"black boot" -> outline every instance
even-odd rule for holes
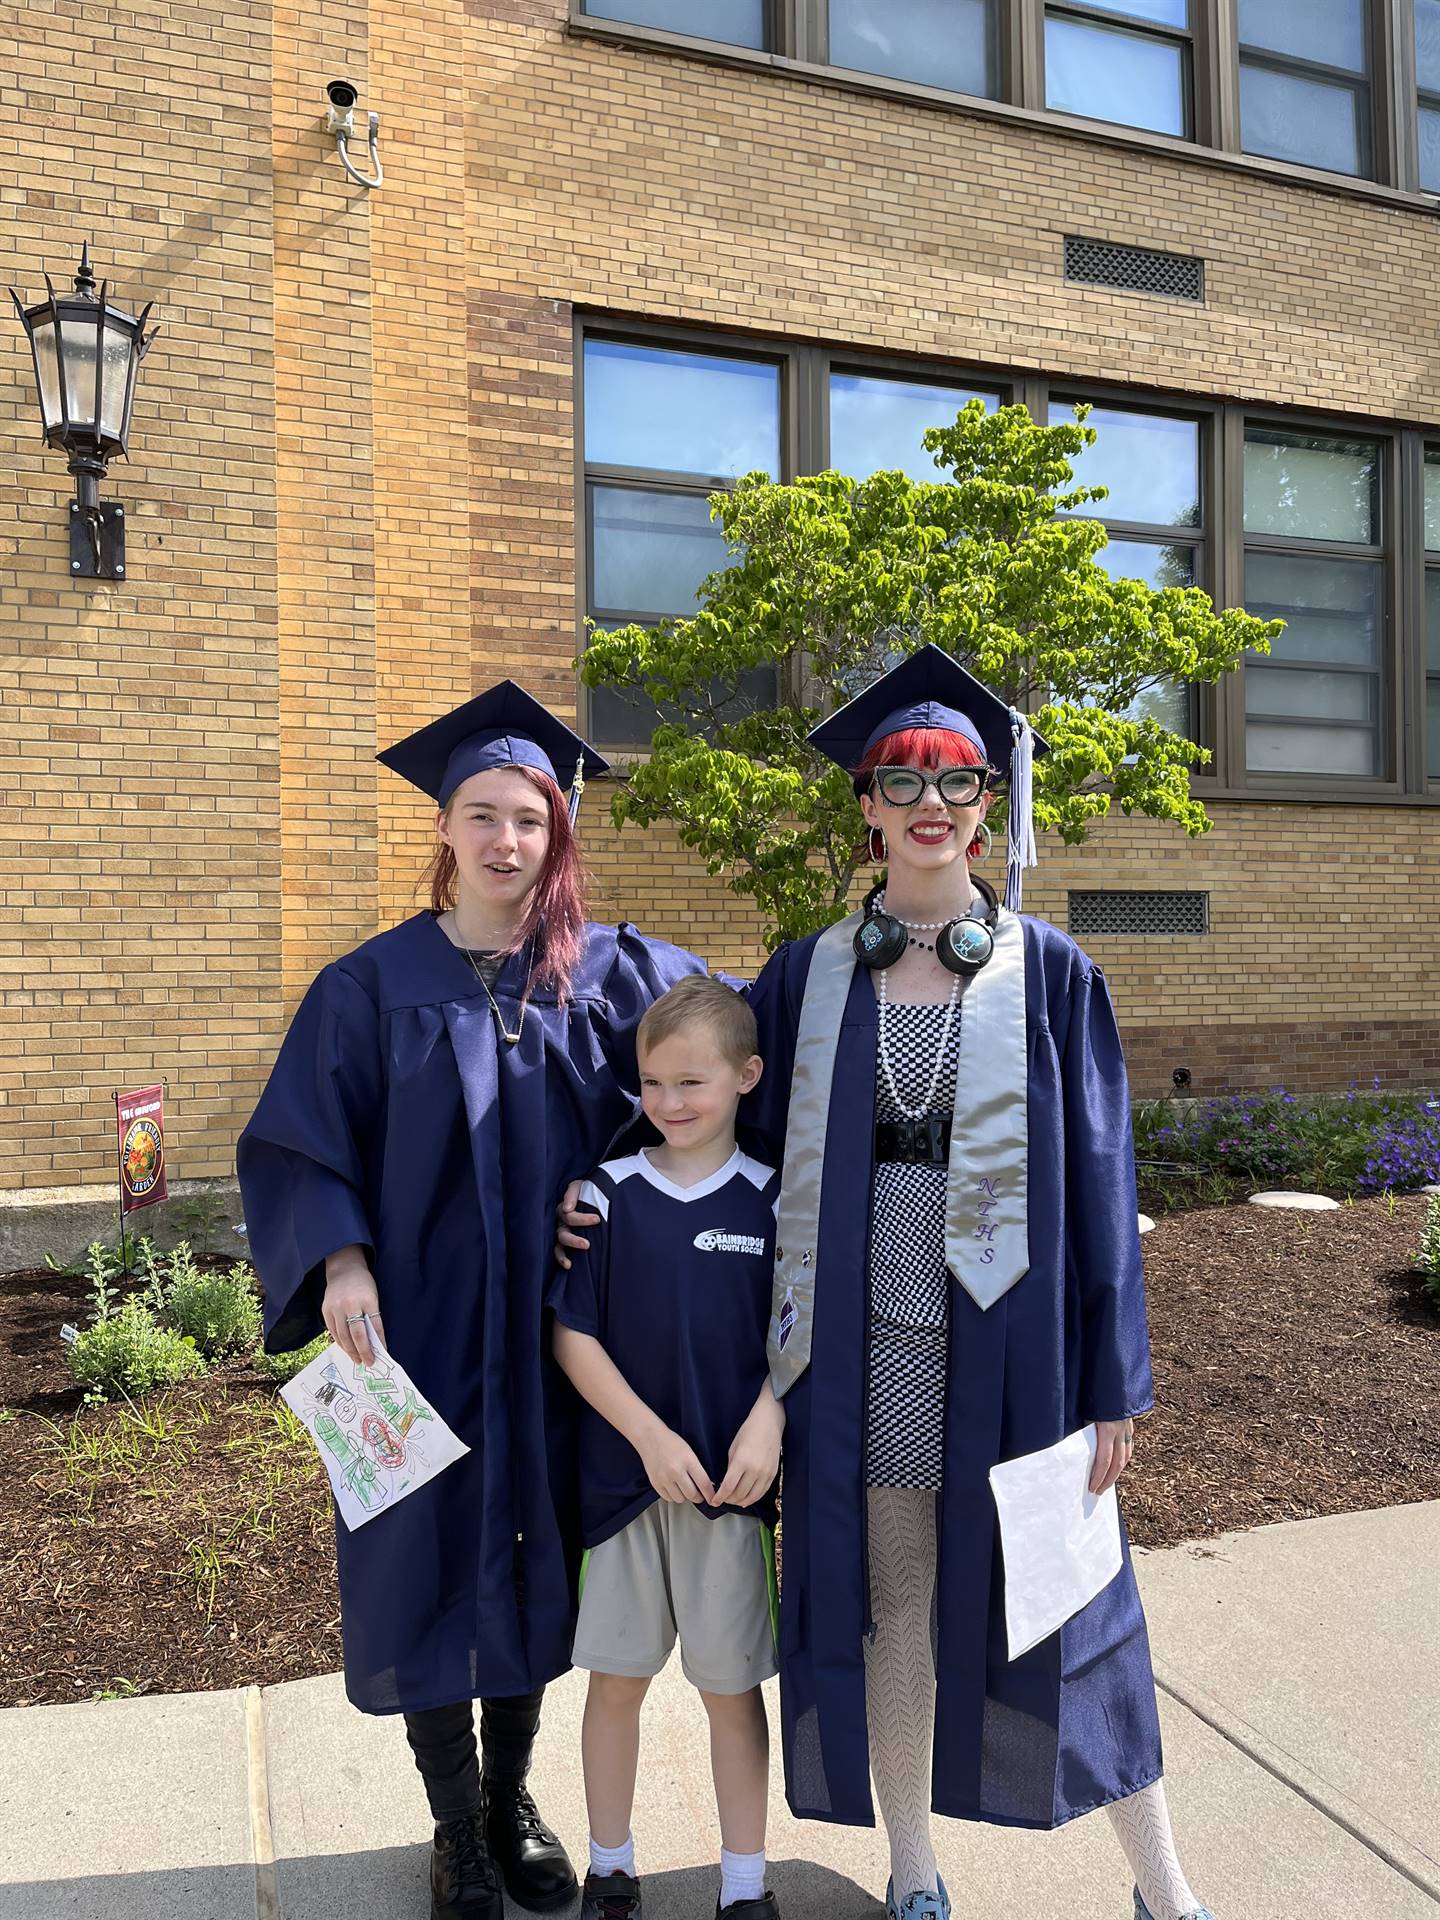
[[[483,1815],[475,1814],[436,1824],[431,1863],[431,1920],[503,1920],[504,1908],[499,1879],[485,1843]]]
[[[526,1785],[544,1688],[529,1695],[483,1700],[480,1735],[485,1832],[489,1851],[512,1899],[529,1910],[543,1912],[565,1906],[574,1898],[578,1882],[563,1846],[541,1818]]]

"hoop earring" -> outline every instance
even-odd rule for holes
[[[971,859],[983,859],[988,857],[992,850],[994,842],[994,836],[986,823],[982,821],[977,828],[976,834],[966,851]]]
[[[876,865],[884,864],[888,856],[888,847],[883,829],[873,826],[869,831],[868,842],[868,849],[871,862]],[[877,834],[879,839],[879,852],[875,851]]]

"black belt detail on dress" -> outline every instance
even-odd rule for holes
[[[877,1162],[901,1163],[945,1166],[949,1163],[952,1117],[947,1115],[927,1115],[919,1120],[876,1121],[874,1132],[875,1158]]]

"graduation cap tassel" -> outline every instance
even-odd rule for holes
[[[1007,873],[1004,902],[1007,909],[1018,913],[1021,909],[1024,869],[1038,865],[1033,822],[1033,734],[1027,720],[1012,707],[1010,717],[1013,748],[1010,775],[1007,836]]]
[[[577,819],[585,785],[584,776],[584,757],[583,752],[577,759],[568,804],[568,815],[572,829]]]

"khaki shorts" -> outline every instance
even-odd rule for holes
[[[777,1606],[773,1532],[754,1516],[728,1513],[710,1520],[690,1504],[655,1500],[624,1529],[586,1553],[582,1567],[579,1615],[572,1658],[578,1668],[629,1677],[652,1677],[664,1667],[678,1636],[684,1676],[703,1691],[727,1695],[742,1693],[777,1673],[776,1634]]]

